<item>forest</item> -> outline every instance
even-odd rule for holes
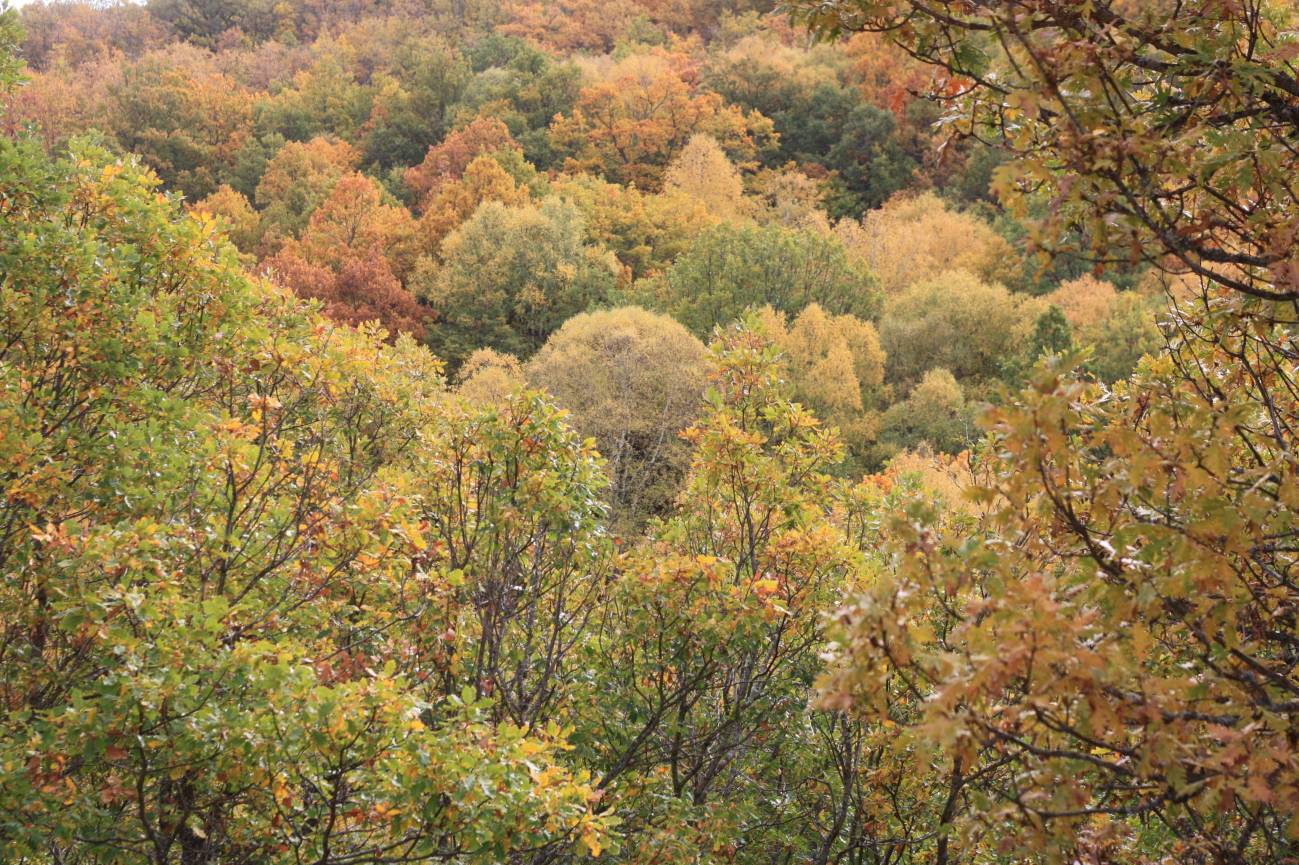
[[[51,0],[0,10],[0,860],[25,865],[578,865],[1299,865],[1299,6],[1284,0]]]

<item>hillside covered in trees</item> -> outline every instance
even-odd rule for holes
[[[24,10],[22,51],[31,79],[10,100],[9,127],[34,126],[45,148],[59,153],[88,134],[114,152],[135,154],[191,212],[216,221],[251,271],[312,300],[333,320],[355,324],[372,320],[429,346],[455,386],[483,371],[546,388],[611,460],[616,521],[633,531],[670,504],[687,466],[677,438],[701,403],[703,348],[715,328],[762,309],[797,400],[837,427],[848,449],[840,473],[857,476],[917,447],[958,454],[973,441],[975,407],[1021,379],[1038,354],[1093,343],[1093,371],[1106,382],[1124,377],[1159,338],[1153,321],[1165,284],[1140,268],[1118,266],[1097,280],[1086,260],[1038,258],[1024,221],[996,204],[990,187],[1004,149],[957,138],[937,124],[943,107],[926,96],[934,73],[878,35],[821,43],[761,2],[332,3],[174,2],[138,6],[59,3]],[[694,340],[665,321],[621,312],[582,333],[560,328],[577,314],[631,307],[674,319]],[[675,368],[658,363],[636,382],[644,354],[664,345]],[[625,349],[590,342],[614,325],[632,336]]]
[[[1020,863],[1251,865],[1299,862],[1299,554],[1298,351],[1299,14],[1288,0],[790,0],[150,0],[140,3],[58,1],[0,13],[0,860],[36,865],[290,863],[897,865]]]

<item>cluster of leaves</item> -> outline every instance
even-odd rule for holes
[[[211,224],[183,215],[139,169],[82,146],[57,163],[26,143],[0,142],[3,211],[0,226],[1,415],[4,420],[0,643],[5,732],[0,752],[0,843],[6,859],[88,857],[104,862],[265,861],[390,862],[452,856],[487,856],[605,830],[592,811],[593,788],[552,760],[563,741],[557,730],[494,722],[474,692],[446,687],[456,665],[444,634],[460,620],[457,580],[423,515],[436,491],[419,474],[457,429],[495,427],[504,442],[539,435],[494,418],[448,414],[438,364],[409,340],[388,347],[375,332],[330,324],[293,298],[241,274],[231,249],[215,242]],[[543,473],[597,473],[593,456],[551,438]],[[580,508],[569,486],[556,492],[555,509]],[[514,483],[538,483],[538,472],[519,471]]]
[[[1162,267],[1172,302],[1160,355],[1142,360],[1133,376],[1108,388],[1078,371],[1108,360],[1067,351],[1034,369],[1017,399],[986,416],[989,436],[970,493],[976,523],[948,525],[946,514],[911,507],[889,521],[883,547],[892,565],[841,613],[836,652],[823,684],[822,704],[872,720],[923,790],[942,791],[941,806],[898,799],[885,814],[900,828],[890,857],[931,856],[924,831],[941,838],[932,861],[1275,863],[1293,860],[1299,847],[1299,674],[1299,589],[1295,580],[1297,375],[1292,243],[1295,207],[1290,184],[1296,142],[1295,17],[1290,3],[957,2],[833,2],[794,4],[826,31],[877,30],[938,69],[957,131],[1000,138],[1016,157],[1002,173],[1005,190],[1035,217],[1036,242],[1105,261],[1127,255]],[[1084,277],[1053,291],[1054,322],[1040,320],[1033,339],[1061,344],[1062,324],[1082,333],[1113,316],[1115,334],[1132,333],[1124,294]]]
[[[855,708],[889,728],[899,756],[920,747],[925,759],[904,758],[935,787],[952,791],[940,822],[963,859],[985,849],[1021,856],[1119,861],[1274,862],[1293,854],[1299,758],[1295,754],[1295,611],[1291,437],[1296,412],[1290,385],[1298,369],[1288,335],[1293,315],[1216,293],[1203,309],[1185,308],[1169,352],[1108,393],[1072,375],[1064,360],[1039,369],[1017,403],[991,414],[986,475],[973,487],[986,510],[976,529],[944,527],[924,512],[901,514],[891,527],[895,566],[844,612],[840,654],[824,687],[827,706]]]
[[[815,27],[828,32],[883,31],[941,71],[948,96],[970,96],[951,122],[959,133],[1000,135],[998,142],[1020,158],[1000,169],[997,183],[1007,194],[1042,191],[1052,204],[1034,235],[1046,248],[1083,250],[1104,261],[1144,260],[1164,264],[1170,255],[1180,269],[1243,293],[1271,299],[1293,299],[1299,275],[1294,256],[1294,192],[1284,180],[1296,167],[1293,107],[1299,92],[1293,7],[1286,3],[1155,2],[1150,4],[1053,2],[976,3],[835,0],[791,5]]]

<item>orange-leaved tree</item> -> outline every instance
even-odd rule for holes
[[[650,190],[658,190],[669,160],[697,133],[711,135],[737,164],[752,164],[758,153],[773,140],[772,122],[753,111],[746,114],[714,93],[698,87],[698,71],[686,56],[663,52],[633,56],[621,62],[603,79],[583,89],[571,114],[557,117],[552,125],[552,140],[569,155],[566,165],[570,171],[597,171],[612,180]]]

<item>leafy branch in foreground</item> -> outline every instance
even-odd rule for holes
[[[1086,357],[1053,358],[1040,365],[1021,394],[985,418],[989,435],[970,494],[986,510],[976,527],[947,528],[915,508],[893,519],[884,548],[892,563],[879,580],[840,613],[839,645],[824,683],[823,704],[893,729],[899,753],[929,756],[914,763],[928,789],[949,789],[948,805],[930,827],[944,837],[937,862],[978,861],[996,856],[1051,862],[1271,863],[1293,859],[1299,832],[1299,610],[1296,424],[1299,420],[1299,354],[1293,341],[1299,295],[1292,178],[1299,164],[1294,7],[1269,2],[893,2],[793,2],[794,11],[824,33],[877,30],[937,69],[938,96],[948,101],[955,131],[995,137],[1018,157],[1000,169],[1002,198],[1015,207],[1041,206],[1036,238],[1045,250],[1079,249],[1103,263],[1115,261],[1114,248],[1183,277],[1164,324],[1165,351],[1143,361],[1132,379],[1107,387],[1072,372]]]
[[[460,616],[455,576],[433,545],[424,490],[410,466],[441,462],[447,443],[434,431],[471,420],[443,411],[446,395],[438,364],[406,339],[388,347],[379,333],[330,324],[302,303],[241,273],[233,249],[215,241],[210,226],[155,192],[156,180],[136,167],[83,147],[57,163],[31,146],[0,140],[0,486],[0,727],[0,850],[7,861],[388,863],[487,860],[580,837],[599,850],[607,820],[592,813],[593,787],[557,761],[563,747],[560,728],[496,722],[472,690],[449,695],[440,687],[452,662],[444,635]],[[599,472],[587,456],[574,452],[575,472]]]
[[[1299,201],[1293,179],[1299,166],[1299,49],[1294,4],[1270,0],[1129,2],[1125,0],[790,0],[789,9],[821,34],[878,31],[937,69],[936,95],[952,109],[947,119],[955,133],[990,137],[1019,157],[999,168],[997,186],[1007,202],[1027,194],[1048,204],[1035,238],[1047,250],[1077,249],[1102,262],[1145,261],[1168,266],[1261,299],[1292,300],[1299,295],[1299,258],[1294,217]]]

